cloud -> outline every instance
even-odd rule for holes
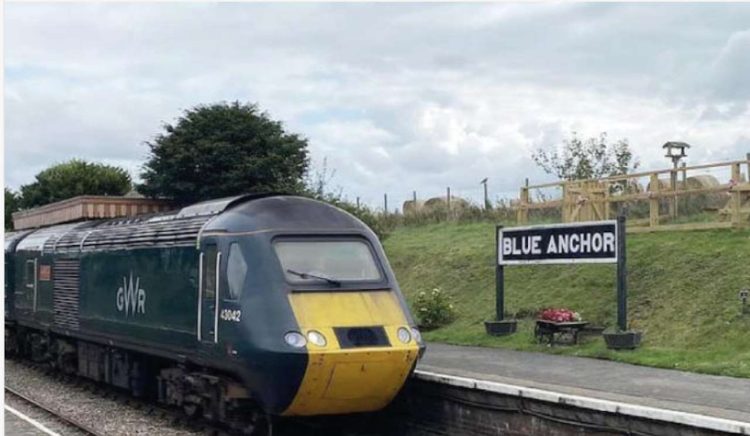
[[[716,96],[725,100],[746,102],[750,95],[750,29],[734,33],[729,38],[726,44],[721,50],[714,63],[712,78],[715,84],[714,91]]]
[[[483,192],[478,180],[488,176],[492,196],[514,196],[524,179],[549,180],[529,159],[533,149],[556,146],[574,130],[586,138],[607,130],[611,139],[628,138],[646,168],[666,166],[660,147],[666,140],[684,140],[694,145],[690,159],[737,158],[750,124],[748,75],[750,5],[656,4],[443,4],[71,3],[67,4],[11,3],[5,7],[6,183],[15,188],[32,180],[35,173],[53,163],[77,157],[125,165],[135,176],[148,151],[145,144],[185,110],[197,104],[235,100],[256,102],[290,130],[308,137],[316,166],[325,158],[336,174],[332,184],[342,186],[346,195],[379,206],[385,192],[395,206],[417,191],[420,197],[443,195],[448,185],[454,193],[479,201]]]

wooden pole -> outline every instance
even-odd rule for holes
[[[649,210],[650,214],[649,219],[649,223],[650,227],[657,227],[659,224],[659,197],[652,197],[649,201]],[[652,173],[650,179],[650,192],[660,192],[660,186],[658,177],[658,173]]]
[[[687,177],[686,162],[682,162],[682,174],[683,190],[686,190],[687,188],[687,181],[686,183]]]
[[[732,189],[731,195],[731,199],[732,207],[731,206],[732,224],[734,226],[740,226],[741,222],[741,197],[742,193],[739,188],[741,182],[740,178],[741,174],[740,168],[740,164],[732,164],[732,179],[736,184]]]
[[[416,211],[417,203],[417,192],[415,191],[413,191],[413,195],[414,207]]]
[[[356,197],[356,206],[358,210],[360,207],[360,197]]]
[[[517,213],[517,222],[520,226],[528,223],[528,214],[529,192],[529,188],[525,186],[521,188],[518,208]]]
[[[684,191],[688,190],[687,179],[687,172],[686,168],[687,166],[686,162],[681,162],[682,172],[682,190]],[[683,196],[683,200],[682,203],[687,211],[689,203],[690,199],[689,196]],[[680,202],[678,197],[677,202],[677,207],[679,210],[679,204]]]
[[[385,193],[384,196],[384,215],[387,216],[388,214],[388,200],[387,193]]]
[[[562,186],[562,203],[561,218],[563,223],[569,223],[568,212],[570,201],[568,197],[568,191],[567,187],[568,183],[563,181]]]
[[[451,207],[451,200],[450,187],[447,187],[446,196],[447,202],[447,206],[448,212],[450,215]]]
[[[604,182],[604,199],[602,209],[603,207],[603,219],[605,220],[609,220],[610,218],[610,187],[609,183]]]
[[[490,203],[489,205],[488,192],[487,179],[485,179],[483,183],[484,195],[484,208],[485,210],[489,209]]]
[[[674,167],[670,173],[670,189],[673,193],[673,195],[670,199],[669,208],[670,217],[674,220],[677,216],[677,195],[676,191],[677,185],[677,162],[675,162]]]

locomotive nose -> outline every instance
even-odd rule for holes
[[[420,345],[418,334],[409,327],[404,310],[395,295],[390,290],[338,293],[292,293],[289,298],[302,333],[307,338],[308,364],[302,382],[294,399],[284,415],[339,414],[380,410],[387,405],[399,391],[414,367],[419,354]]]

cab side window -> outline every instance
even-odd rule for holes
[[[241,296],[247,272],[247,264],[242,251],[238,243],[233,241],[230,245],[227,263],[228,298],[234,300],[238,300]]]

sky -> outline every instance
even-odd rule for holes
[[[479,181],[487,176],[491,199],[515,196],[527,177],[533,183],[554,180],[536,167],[530,155],[538,148],[555,149],[574,131],[584,138],[606,131],[611,141],[627,138],[644,169],[667,168],[661,145],[670,139],[690,143],[689,164],[739,159],[750,153],[750,4],[522,3],[423,4],[101,3],[5,3],[4,24],[5,184],[14,190],[33,181],[36,173],[51,165],[77,157],[125,167],[136,181],[149,152],[146,144],[186,110],[199,104],[236,100],[254,103],[309,141],[313,170],[325,164],[333,175],[328,186],[372,206],[381,206],[386,192],[391,210],[416,193],[421,199],[443,194],[449,185],[453,194],[478,201],[483,193]]]

